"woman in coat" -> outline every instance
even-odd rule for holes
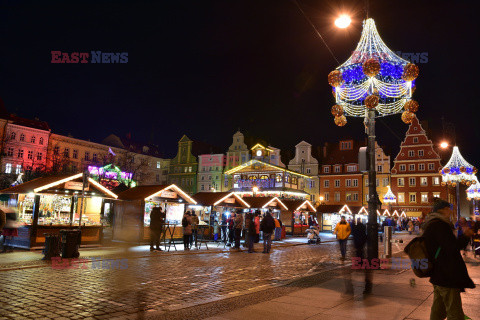
[[[189,211],[187,211],[184,216],[182,220],[183,231],[183,235],[184,249],[186,250],[190,250],[190,238],[192,234],[192,219]]]

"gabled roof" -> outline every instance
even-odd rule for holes
[[[1,190],[0,193],[13,194],[19,194],[38,193],[42,194],[46,193],[55,194],[63,194],[67,191],[80,191],[76,189],[66,189],[62,184],[69,182],[83,182],[83,173],[79,173],[74,175],[64,175],[41,177],[7,189]],[[118,196],[91,178],[87,178],[91,186],[104,197],[109,198],[117,198]]]
[[[315,208],[310,201],[306,200],[285,199],[281,201],[288,207],[289,211],[300,211],[298,210],[309,212],[316,212]]]
[[[270,208],[282,210],[288,210],[288,208],[283,202],[283,201],[276,197],[244,197],[243,199],[249,204],[251,208],[259,209],[266,208]],[[275,203],[274,207],[272,204]]]
[[[346,164],[353,163],[358,163],[358,156],[360,147],[366,146],[365,141],[359,141],[353,140],[352,149],[346,150],[340,150],[340,142],[333,144],[327,146],[327,152],[326,157],[322,160],[322,165]]]
[[[250,206],[244,199],[233,192],[199,192],[191,197],[196,201],[198,205],[207,206],[226,206],[244,208],[249,208]],[[226,202],[227,198],[233,200],[234,203]]]
[[[361,206],[357,206],[337,205],[321,205],[317,208],[317,212],[322,213],[338,213],[342,211],[344,212],[342,213],[349,213],[356,214],[360,211],[362,207]]]
[[[177,193],[179,197],[185,201],[190,204],[196,204],[197,202],[175,184],[169,185],[147,185],[139,186],[132,188],[120,193],[118,196],[120,200],[146,200],[157,196],[161,197],[162,192],[167,191],[172,191]]]
[[[15,115],[10,115],[8,120],[10,120],[13,124],[32,128],[41,130],[50,131],[50,130],[49,126],[47,122],[34,119],[28,119],[19,117]]]

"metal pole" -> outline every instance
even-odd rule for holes
[[[370,108],[367,112],[367,120],[366,118],[367,125],[368,143],[367,147],[368,181],[369,190],[368,209],[367,238],[367,256],[369,260],[376,258],[378,258],[378,234],[377,211],[377,205],[378,197],[376,189],[375,153],[375,110]]]
[[[459,221],[461,215],[460,214],[460,184],[459,181],[456,185],[456,194],[457,210],[457,221]]]

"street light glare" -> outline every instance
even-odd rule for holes
[[[446,149],[449,145],[448,143],[444,141],[444,142],[441,143],[440,146],[442,149]]]
[[[335,25],[339,28],[346,28],[350,25],[351,21],[351,19],[348,15],[344,14],[341,14],[335,21]]]

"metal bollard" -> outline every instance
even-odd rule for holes
[[[392,241],[391,243],[392,235],[392,227],[390,226],[385,226],[384,229],[384,234],[385,238],[384,245],[384,258],[391,258],[392,254]]]

